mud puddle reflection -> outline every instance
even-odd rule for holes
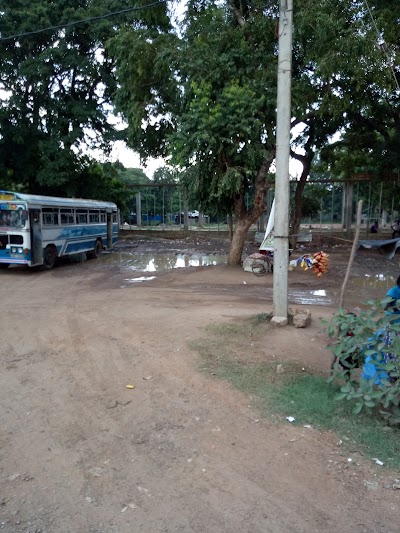
[[[305,290],[289,289],[289,301],[293,303],[305,305],[315,305],[330,306],[334,304],[335,296],[329,291],[323,289],[315,290]]]
[[[226,263],[227,259],[227,255],[209,254],[211,255],[203,254],[137,254],[126,252],[117,252],[102,257],[102,264],[108,266],[117,267],[123,274],[132,273],[146,273],[153,274],[159,272],[180,268],[199,267],[213,266]],[[155,279],[156,275],[138,276],[123,280],[131,283],[138,283]]]
[[[152,252],[137,253],[125,250],[117,251],[103,255],[97,266],[102,269],[110,269],[114,271],[114,276],[118,277],[123,283],[122,288],[157,279],[158,275],[174,269],[223,265],[227,263],[227,255],[218,253],[212,254],[170,251],[170,253],[160,254]],[[384,272],[380,271],[351,276],[348,282],[345,297],[345,306],[349,308],[361,306],[371,299],[380,299],[384,298],[389,288],[396,284],[397,275],[391,270]],[[325,279],[321,277],[321,285],[317,288],[300,288],[292,287],[289,278],[289,303],[294,304],[337,307],[342,286],[337,281],[332,287],[332,280],[328,280],[329,274],[325,277],[329,286],[325,286]],[[272,301],[273,297],[271,287],[252,287],[245,284],[241,288],[235,287],[236,292]],[[209,289],[227,291],[228,286],[218,288],[214,285],[196,285],[192,289],[199,290]]]
[[[364,276],[350,278],[348,282],[345,294],[345,307],[356,307],[364,304],[369,300],[379,300],[384,298],[388,290],[396,284],[397,277],[391,274],[383,273],[377,274],[364,274]],[[333,306],[337,305],[340,297],[341,286],[333,288],[314,290],[301,290],[293,289],[289,290],[289,299],[294,303],[309,305],[320,305]]]

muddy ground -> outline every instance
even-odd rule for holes
[[[199,357],[189,348],[189,341],[204,335],[204,326],[235,320],[272,309],[272,275],[261,277],[222,264],[229,242],[205,236],[168,240],[125,235],[113,252],[98,259],[74,264],[67,260],[48,273],[15,267],[0,271],[1,322],[0,429],[0,529],[7,532],[76,533],[213,532],[217,533],[356,532],[397,532],[400,492],[392,489],[393,480],[400,475],[381,468],[355,452],[350,465],[334,433],[261,419],[250,398],[200,371]],[[330,255],[330,273],[320,279],[296,268],[289,276],[291,306],[307,305],[314,319],[309,329],[286,328],[267,333],[265,341],[249,348],[260,358],[295,359],[318,372],[327,373],[330,361],[319,319],[333,313],[348,261],[349,247],[315,243],[309,250],[325,249]],[[357,255],[345,303],[348,308],[358,308],[367,298],[383,296],[400,271],[398,259],[388,261],[379,256],[365,253]],[[246,254],[257,249],[253,244],[247,243]]]

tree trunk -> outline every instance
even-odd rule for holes
[[[232,214],[229,214],[228,217],[228,224],[229,238],[230,242],[232,242],[233,236],[233,218]]]
[[[291,224],[291,239],[290,237],[291,248],[295,248],[300,228],[302,214],[303,194],[304,190],[310,171],[312,161],[314,153],[307,157],[302,157],[301,161],[303,165],[302,173],[296,187],[295,196],[295,201]]]
[[[267,179],[267,174],[271,164],[276,154],[271,152],[264,160],[258,173],[254,183],[255,187],[254,202],[252,208],[247,212],[244,199],[244,191],[239,192],[234,199],[235,213],[235,226],[228,258],[228,265],[240,265],[245,240],[247,233],[252,224],[256,222],[257,220],[265,210],[265,196],[267,191],[270,187],[270,183]]]
[[[238,265],[241,263],[241,259],[245,240],[248,230],[252,223],[245,219],[241,219],[243,220],[236,221],[230,248],[228,260],[228,265]]]

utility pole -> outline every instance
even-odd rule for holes
[[[276,143],[276,170],[275,193],[274,247],[273,296],[273,322],[277,325],[287,325],[288,309],[288,273],[289,251],[289,199],[290,195],[289,176],[291,105],[291,87],[293,4],[293,0],[279,0],[279,40],[277,88],[277,120]]]
[[[136,219],[137,219],[136,223],[138,227],[141,227],[142,223],[141,206],[141,195],[140,191],[136,193]]]

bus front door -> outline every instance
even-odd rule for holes
[[[29,212],[30,216],[30,220],[31,248],[31,265],[42,264],[43,262],[43,245],[42,241],[41,218],[41,211],[38,209],[31,209]]]
[[[113,245],[113,213],[111,212],[112,213],[107,212],[107,247],[108,249],[112,249]]]

